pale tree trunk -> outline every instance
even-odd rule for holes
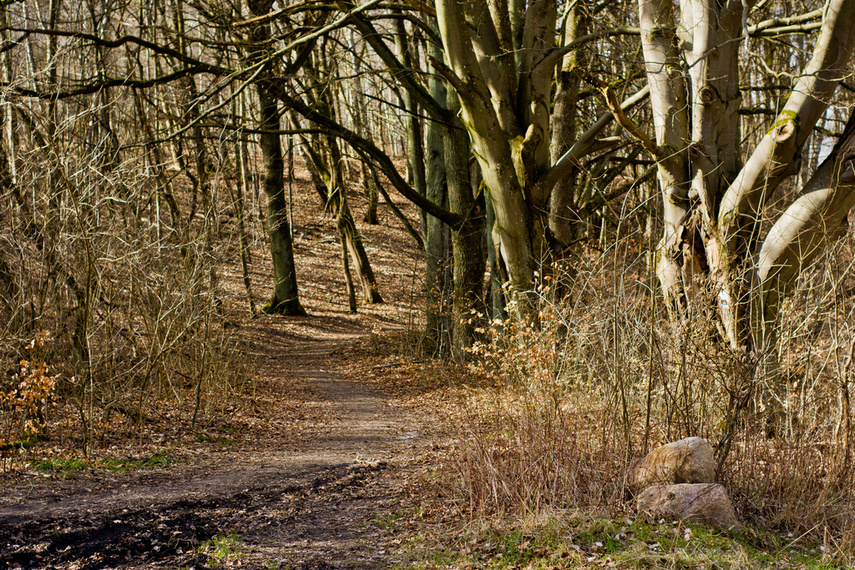
[[[536,0],[530,4],[522,21],[510,18],[515,8],[499,2],[486,4],[478,1],[436,0],[438,21],[446,56],[446,65],[435,62],[460,97],[463,121],[470,135],[473,151],[480,166],[494,213],[492,239],[519,316],[530,318],[533,308],[527,294],[532,290],[536,269],[541,261],[548,262],[549,250],[545,239],[546,217],[549,194],[536,186],[537,177],[547,170],[550,97],[552,70],[548,65],[538,66],[554,43],[556,14],[555,2]]]
[[[691,186],[689,194],[697,206],[685,224],[682,251],[683,287],[689,289],[693,297],[702,285],[705,271],[710,270],[720,284],[727,284],[730,298],[742,299],[748,290],[740,285],[745,282],[724,274],[716,215],[719,202],[741,166],[739,109],[740,103],[738,55],[740,42],[736,41],[742,33],[743,2],[730,1],[720,5],[710,0],[702,0],[692,5],[691,13],[685,9],[680,35],[691,38],[692,50],[686,50],[685,56],[690,69],[690,144],[688,151]],[[745,346],[746,330],[738,328],[739,319],[723,319],[725,334],[733,346]],[[731,314],[745,303],[719,304]]]
[[[689,211],[689,178],[688,167],[689,119],[687,111],[686,87],[682,73],[672,2],[668,0],[639,0],[639,20],[642,31],[642,45],[650,91],[650,98],[654,122],[656,149],[655,156],[659,165],[657,176],[663,200],[663,212],[664,234],[657,251],[656,268],[669,309],[676,315],[685,312],[685,295],[683,291],[684,265],[683,261],[685,221]]]
[[[0,144],[3,154],[3,161],[0,165],[0,178],[2,187],[15,188],[18,183],[17,152],[17,139],[15,115],[13,106],[9,104],[3,106],[2,115],[3,129],[2,140]],[[11,50],[6,50],[0,57],[0,77],[4,84],[11,84],[14,74]],[[11,37],[8,31],[8,17],[5,5],[0,5],[0,41],[4,44],[10,41]]]
[[[828,0],[823,15],[822,28],[809,63],[798,76],[781,112],[742,165],[738,47],[750,31],[744,18],[753,5],[732,0],[721,4],[700,0],[682,3],[678,28],[670,0],[639,0],[642,41],[656,129],[655,144],[637,129],[634,133],[657,160],[659,181],[664,203],[664,235],[657,252],[659,276],[674,322],[687,325],[700,316],[717,313],[719,333],[733,351],[748,358],[735,360],[736,376],[744,376],[746,397],[731,398],[724,438],[732,436],[738,412],[753,398],[766,413],[770,435],[777,432],[785,404],[779,391],[777,331],[781,301],[798,276],[836,235],[855,199],[855,175],[850,168],[852,123],[829,158],[813,173],[795,201],[779,218],[763,240],[761,225],[772,195],[785,179],[801,171],[800,154],[816,124],[827,109],[850,60],[855,42],[855,0]],[[728,446],[721,449],[720,462],[727,453]],[[690,73],[680,74],[684,64]]]
[[[725,299],[729,302],[727,307],[722,307],[722,315],[732,345],[742,345],[750,330],[747,319],[748,293],[734,293],[734,282],[748,276],[740,274],[740,267],[752,252],[759,222],[758,213],[763,211],[771,195],[784,179],[796,173],[800,165],[797,157],[817,122],[825,112],[838,85],[855,46],[855,36],[852,25],[855,20],[855,0],[830,0],[825,11],[821,33],[811,60],[791,91],[783,110],[779,113],[773,126],[760,142],[724,195],[718,213],[717,223],[720,237],[719,281],[723,278],[730,291],[725,289]]]
[[[2,140],[0,140],[0,189],[5,195],[7,191],[13,194],[19,195],[21,191],[18,185],[17,158],[17,136],[14,110],[12,105],[3,105],[4,109],[0,113],[0,120],[3,124]],[[22,318],[20,309],[22,305],[18,296],[19,289],[13,272],[4,255],[0,254],[0,303],[4,304],[10,311],[13,319],[8,330],[14,330]],[[11,51],[7,51],[0,56],[0,79],[6,84],[10,84],[14,75]],[[0,41],[5,45],[10,39],[6,6],[2,5],[0,9]],[[9,223],[11,227],[15,226],[13,209],[4,207],[0,212],[0,223]],[[3,219],[7,215],[14,219],[8,221]]]
[[[640,25],[655,128],[655,141],[644,144],[657,161],[659,185],[663,196],[664,234],[657,253],[657,271],[675,322],[691,317],[695,297],[707,303],[711,295],[696,297],[705,287],[716,300],[723,335],[732,348],[750,352],[769,348],[761,330],[752,328],[748,313],[757,290],[752,288],[754,261],[760,239],[758,227],[769,198],[784,179],[798,171],[797,157],[815,125],[825,111],[853,50],[852,23],[855,19],[855,0],[828,0],[820,36],[810,63],[799,77],[775,123],[742,166],[739,112],[740,105],[738,48],[746,30],[742,16],[752,5],[733,0],[721,4],[704,0],[682,3],[679,27],[670,0],[639,0]],[[770,260],[779,258],[772,250],[794,246],[797,230],[789,228],[796,220],[785,213],[769,236],[778,246],[761,246]],[[777,297],[772,283],[763,278],[764,317],[753,320],[766,328],[775,320]],[[837,223],[826,215],[823,222]],[[681,73],[685,64],[690,73]]]
[[[818,168],[804,186],[796,199],[779,218],[766,236],[758,258],[754,284],[756,291],[752,313],[752,327],[758,346],[767,349],[773,345],[775,338],[775,327],[781,300],[791,289],[798,276],[824,249],[828,244],[843,236],[847,227],[845,218],[855,204],[855,111],[853,111],[842,136],[831,153]]]
[[[515,1],[436,0],[437,17],[445,55],[445,62],[432,60],[432,64],[447,80],[460,99],[462,121],[469,134],[472,149],[481,171],[491,220],[490,235],[492,245],[491,266],[501,274],[500,282],[508,284],[508,295],[516,317],[535,321],[535,278],[538,270],[548,271],[554,253],[549,235],[550,205],[557,184],[571,175],[582,157],[610,145],[595,138],[612,120],[611,114],[603,117],[573,141],[559,140],[566,152],[550,152],[550,140],[570,135],[573,125],[565,116],[557,118],[551,102],[554,70],[566,54],[579,47],[567,35],[568,45],[556,49],[557,4],[550,0]],[[572,83],[562,87],[560,103],[568,112],[572,111]],[[619,107],[626,108],[642,99],[634,97]],[[554,198],[559,206],[567,201],[565,195]],[[568,192],[565,186],[558,192]]]

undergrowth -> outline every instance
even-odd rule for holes
[[[18,370],[7,383],[0,383],[0,451],[5,452],[29,448],[41,437],[47,422],[48,405],[53,397],[57,381],[57,376],[49,374],[49,367],[43,359],[43,354],[48,336],[47,331],[42,331],[30,342],[26,345],[25,351],[27,358],[20,360]]]
[[[400,550],[398,568],[431,569],[435,568],[458,569],[480,568],[497,569],[617,568],[626,570],[645,568],[766,570],[772,568],[827,570],[850,567],[849,560],[831,543],[790,534],[782,536],[750,529],[739,532],[726,532],[701,525],[680,522],[652,521],[641,518],[606,518],[570,512],[554,512],[549,516],[530,517],[511,526],[497,518],[470,524],[463,532],[444,534],[428,546],[422,536],[411,537]]]
[[[850,561],[855,553],[855,496],[852,489],[852,429],[849,399],[855,338],[851,326],[855,303],[838,292],[847,268],[836,274],[826,266],[807,276],[787,305],[777,348],[781,372],[773,377],[718,339],[714,319],[700,310],[682,325],[672,325],[657,299],[653,278],[643,270],[643,256],[616,264],[614,251],[609,255],[587,257],[561,276],[557,287],[551,275],[542,277],[530,296],[536,304],[536,322],[496,318],[481,330],[485,340],[472,348],[468,375],[485,378],[485,382],[469,391],[464,407],[467,420],[458,427],[454,472],[443,481],[459,513],[471,521],[502,519],[519,521],[569,508],[603,512],[607,518],[632,509],[632,498],[624,481],[629,464],[656,446],[692,435],[707,438],[717,451],[719,481],[727,487],[740,519],[765,537],[794,535],[826,549],[802,552],[809,568]],[[632,555],[655,566],[662,553],[646,551]],[[701,567],[705,562],[680,562],[676,557],[668,560],[676,567]],[[788,553],[770,559],[796,563]]]

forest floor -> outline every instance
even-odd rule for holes
[[[360,306],[357,314],[348,313],[340,262],[340,251],[332,221],[318,209],[304,177],[296,192],[295,251],[306,317],[250,316],[237,255],[219,269],[225,329],[239,349],[242,384],[207,394],[199,422],[192,424],[193,398],[181,395],[182,406],[150,403],[142,428],[126,417],[102,420],[114,423],[83,457],[73,406],[51,411],[60,422],[48,427],[48,438],[20,456],[0,460],[0,568],[106,569],[191,568],[309,569],[348,568],[838,568],[824,546],[752,530],[733,536],[710,529],[636,517],[630,506],[607,513],[567,510],[534,514],[530,517],[470,517],[456,457],[459,439],[478,425],[478,398],[492,389],[489,379],[421,356],[418,343],[423,302],[422,264],[417,246],[383,207],[379,226],[359,225],[386,303]],[[269,262],[263,239],[253,245],[252,281],[254,301],[261,307],[269,290]]]
[[[418,251],[390,213],[383,211],[380,226],[363,226],[365,242],[386,303],[359,307],[359,314],[348,314],[334,225],[310,203],[298,201],[295,244],[302,298],[309,317],[249,316],[238,262],[221,270],[228,319],[240,344],[250,387],[236,394],[196,430],[153,420],[143,433],[100,443],[105,454],[127,460],[52,460],[38,449],[0,473],[0,568],[385,568],[402,562],[394,554],[411,531],[397,521],[424,508],[419,497],[427,474],[449,439],[442,410],[446,391],[429,377],[431,364],[418,359],[402,339],[412,332],[421,304]],[[269,268],[262,242],[254,250],[253,281],[256,304],[263,305]]]

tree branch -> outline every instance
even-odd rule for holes
[[[146,80],[136,80],[124,78],[108,78],[76,88],[65,90],[50,90],[46,91],[23,88],[4,82],[0,82],[0,87],[9,88],[12,92],[25,97],[30,97],[47,100],[59,100],[96,93],[106,88],[115,87],[128,87],[134,89],[142,89],[165,84],[193,75],[205,73],[210,73],[210,69],[205,66],[194,68],[187,68],[159,77]]]
[[[454,229],[459,229],[464,221],[462,216],[446,209],[434,203],[414,190],[400,175],[389,157],[372,142],[310,107],[301,101],[294,98],[286,92],[281,82],[271,82],[270,86],[274,95],[287,106],[309,120],[327,131],[329,135],[334,136],[345,141],[355,149],[374,160],[399,193],[431,215],[441,220]]]
[[[658,160],[661,156],[662,150],[645,132],[626,115],[623,109],[622,104],[618,101],[613,89],[606,83],[595,77],[586,70],[578,70],[583,79],[601,92],[605,99],[607,105],[615,119],[628,133],[639,141],[645,149]]]

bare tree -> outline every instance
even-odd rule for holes
[[[801,189],[801,195],[761,240],[762,222],[773,192],[800,168],[799,154],[828,107],[840,80],[845,77],[855,40],[851,23],[855,17],[855,1],[829,0],[822,12],[821,32],[806,68],[797,70],[796,78],[770,128],[746,157],[743,150],[739,110],[742,102],[739,49],[744,43],[750,65],[769,65],[751,51],[751,42],[744,42],[752,34],[765,36],[802,31],[798,24],[817,19],[818,13],[748,25],[753,3],[731,2],[683,6],[678,24],[671,1],[639,1],[640,24],[655,127],[655,140],[647,138],[641,129],[629,126],[656,160],[664,207],[664,234],[658,250],[657,268],[664,292],[678,319],[687,318],[688,305],[709,282],[717,301],[723,333],[733,348],[768,351],[779,303],[794,280],[835,233],[853,202],[846,164],[846,138]],[[786,78],[787,69],[769,69],[766,74]]]
[[[558,37],[558,3],[552,0],[481,2],[472,1],[436,0],[435,4],[446,61],[432,61],[459,97],[463,119],[486,186],[493,216],[491,237],[502,272],[502,281],[509,281],[517,313],[522,316],[531,316],[531,307],[526,292],[532,291],[537,267],[551,263],[555,243],[549,227],[550,200],[558,182],[570,175],[583,157],[613,145],[614,141],[606,140],[598,142],[596,138],[612,119],[604,116],[570,142],[566,138],[573,129],[572,83],[562,85],[558,101],[567,109],[558,117],[552,98],[553,73],[565,54],[578,48],[583,39],[573,36],[582,28],[566,25],[561,36],[565,47],[555,48]],[[567,148],[566,152],[549,152],[554,132],[557,148]],[[613,34],[632,34],[634,30],[616,29]],[[567,200],[555,197],[556,206],[566,206]],[[638,97],[629,101],[627,105],[638,103]],[[564,19],[574,18],[571,9]],[[561,191],[570,192],[571,188],[565,185]],[[556,212],[553,221],[564,213]]]
[[[305,311],[299,301],[291,232],[287,211],[288,206],[285,194],[285,173],[280,131],[281,125],[279,103],[271,89],[273,65],[268,47],[270,39],[269,23],[261,23],[251,27],[250,38],[256,47],[250,49],[247,58],[250,64],[261,65],[263,72],[255,82],[259,103],[259,134],[264,170],[264,189],[267,199],[267,222],[273,266],[274,294],[262,310],[267,313],[277,313],[287,315],[306,315]],[[271,11],[272,1],[248,1],[251,13],[257,17],[264,17]]]

